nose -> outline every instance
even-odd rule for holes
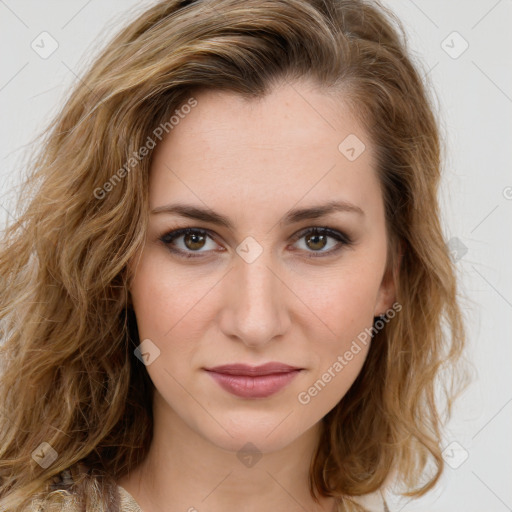
[[[248,347],[259,348],[284,335],[290,326],[290,320],[287,300],[293,295],[287,287],[280,276],[276,265],[272,263],[272,258],[264,252],[254,261],[249,263],[240,257],[236,257],[233,268],[223,284],[220,317],[220,328],[227,337],[240,340]]]

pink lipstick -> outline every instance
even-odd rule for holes
[[[303,369],[280,363],[273,362],[258,366],[251,366],[243,364],[229,364],[205,369],[218,384],[225,390],[237,396],[244,398],[266,398],[276,393],[285,387]]]

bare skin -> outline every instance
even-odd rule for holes
[[[336,373],[332,365],[349,350],[353,341],[395,302],[395,288],[386,262],[387,244],[383,198],[368,137],[339,97],[335,99],[317,89],[312,81],[280,85],[261,100],[245,100],[235,94],[209,90],[196,95],[197,105],[156,147],[150,174],[150,210],[178,202],[216,211],[231,220],[231,228],[162,211],[151,214],[146,245],[134,264],[135,276],[130,290],[141,340],[150,339],[161,353],[146,368],[156,388],[154,403],[154,438],[146,461],[118,481],[135,499],[145,512],[176,511],[335,511],[335,500],[323,497],[317,505],[309,493],[307,472],[319,438],[322,418],[336,406],[358,376],[370,346],[369,342]],[[272,361],[282,362],[302,369],[287,386],[267,398],[241,398],[221,388],[203,368],[238,362],[254,366]],[[292,209],[324,205],[331,201],[343,201],[363,211],[335,211],[324,216],[285,223],[285,215]],[[337,146],[353,133],[367,147],[352,161]],[[166,245],[159,237],[179,228],[195,228],[209,231],[204,237],[181,236]],[[312,232],[292,237],[313,227],[328,227],[351,237],[348,245],[329,235],[319,238]],[[307,392],[330,367],[331,380],[313,396]],[[249,443],[257,449],[259,461],[245,459],[240,450]],[[189,259],[171,251],[169,246],[195,256]],[[297,398],[305,391],[310,400],[307,404]],[[259,255],[251,262],[240,255]]]

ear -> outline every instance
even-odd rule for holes
[[[404,249],[402,241],[398,245],[396,253],[396,258],[393,257],[389,258],[378,292],[374,312],[375,317],[384,315],[387,310],[391,308],[396,299],[396,276],[398,275]]]

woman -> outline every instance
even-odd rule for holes
[[[441,406],[433,390],[441,384],[450,412],[454,381],[439,380],[441,365],[454,373],[465,341],[453,267],[441,233],[437,196],[440,173],[440,143],[436,120],[423,83],[408,55],[399,21],[382,6],[357,0],[264,0],[165,1],[153,6],[118,34],[88,71],[50,127],[28,183],[31,200],[8,231],[0,257],[2,281],[2,354],[0,436],[0,509],[5,510],[233,510],[387,510],[383,491],[394,482],[409,496],[419,497],[434,487],[441,474]]]

